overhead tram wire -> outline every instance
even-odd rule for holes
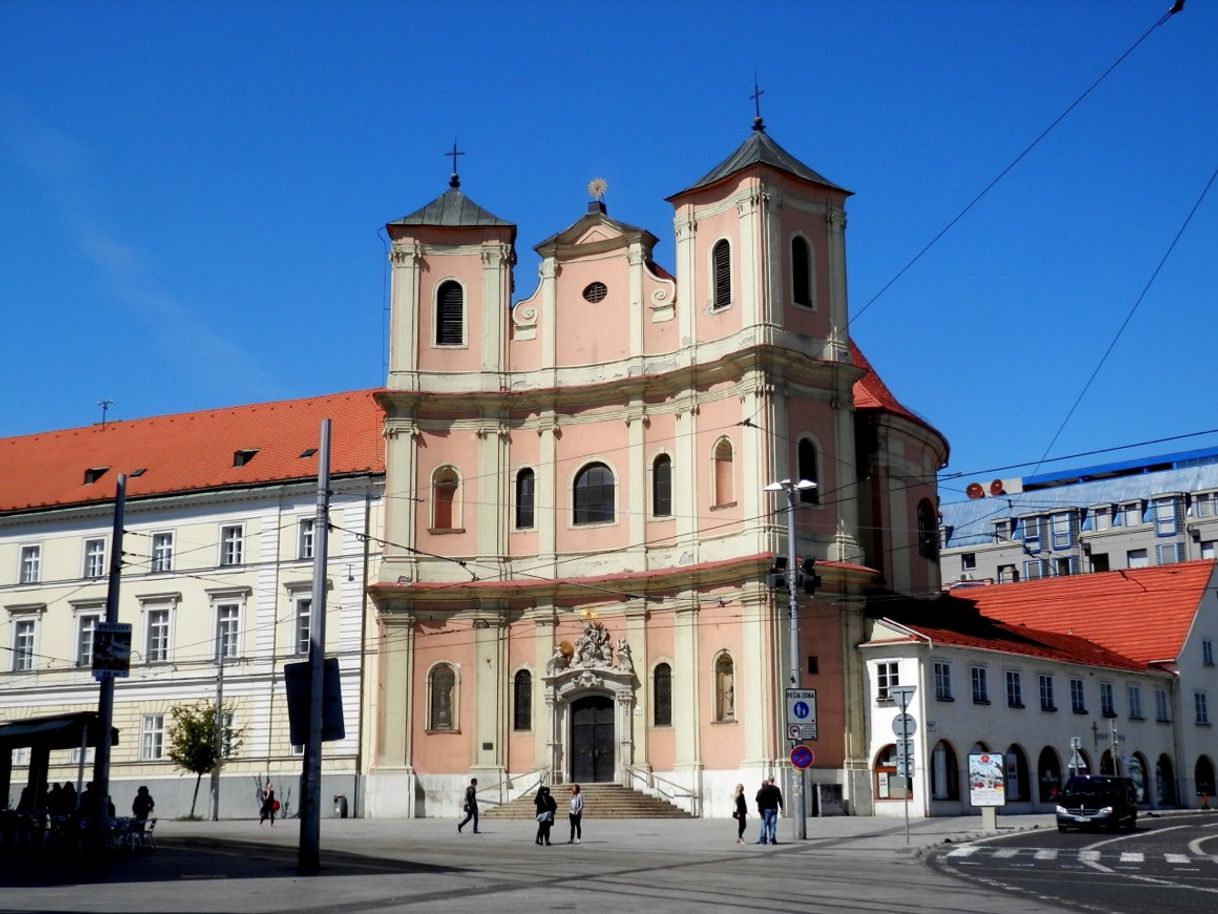
[[[846,329],[865,313],[877,301],[976,205],[1043,140],[1147,38],[1184,7],[1184,0],[1175,0],[1171,8],[1162,16],[1107,68],[1030,143],[1004,168],[889,280],[856,312],[847,320]]]

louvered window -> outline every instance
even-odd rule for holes
[[[917,506],[918,540],[918,550],[921,556],[931,559],[938,559],[938,532],[937,513],[933,504],[929,499],[922,499]]]
[[[713,295],[712,308],[719,309],[727,307],[731,302],[731,267],[730,246],[727,240],[721,240],[714,245],[712,251]]]
[[[811,253],[807,240],[799,236],[792,239],[791,252],[792,274],[792,296],[795,304],[807,307],[812,307],[811,280]]]
[[[463,331],[464,315],[463,291],[460,284],[449,279],[440,285],[437,295],[437,308],[436,341],[437,345],[461,345],[464,341]]]

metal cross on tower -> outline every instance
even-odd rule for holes
[[[444,154],[447,157],[451,157],[453,161],[452,168],[452,172],[450,180],[450,185],[455,188],[459,186],[459,180],[457,162],[457,158],[466,154],[459,151],[455,139],[451,151]]]

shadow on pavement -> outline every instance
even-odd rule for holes
[[[45,887],[105,883],[141,883],[217,879],[277,879],[298,877],[296,848],[239,841],[223,841],[204,838],[164,839],[156,850],[118,853],[102,859],[60,856],[44,853],[6,854],[0,861],[0,887]],[[323,848],[321,855],[321,876],[345,876],[428,873],[439,874],[457,871],[454,867],[421,864],[395,859],[350,853]],[[0,914],[8,911],[0,904]]]

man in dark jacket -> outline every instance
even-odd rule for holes
[[[477,787],[478,781],[474,777],[465,791],[464,802],[465,817],[457,826],[458,832],[461,833],[463,826],[473,819],[473,832],[478,835],[479,814],[477,798]]]
[[[783,800],[781,791],[776,785],[774,777],[763,780],[761,787],[756,796],[756,804],[761,820],[758,843],[777,845],[776,834],[778,813],[783,807]]]

